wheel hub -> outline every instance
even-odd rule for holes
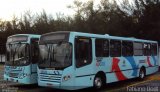
[[[102,80],[100,78],[96,78],[95,81],[95,85],[98,89],[99,88],[102,86]]]
[[[140,76],[142,78],[144,78],[144,73],[145,72],[141,71]]]

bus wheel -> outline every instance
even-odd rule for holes
[[[139,79],[144,79],[145,77],[145,71],[142,67],[142,69],[140,69],[139,75]]]
[[[94,80],[94,88],[99,89],[101,89],[104,85],[104,83],[102,82],[104,82],[102,77],[98,76],[96,76]]]

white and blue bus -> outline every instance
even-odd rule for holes
[[[138,77],[142,79],[147,75],[152,74],[158,71],[158,54],[157,56],[158,50],[158,43],[155,41],[145,40],[133,38],[120,37],[105,35],[95,34],[76,32],[53,32],[47,33],[42,35],[39,42],[40,54],[40,59],[38,65],[38,85],[41,86],[62,89],[73,90],[90,87],[101,88],[104,84],[109,83],[116,82],[129,79]]]
[[[41,35],[29,34],[17,34],[15,35],[9,36],[6,43],[6,59],[4,69],[4,80],[16,82],[26,84],[33,84],[37,83],[37,64],[39,57],[39,49],[38,44],[40,36]]]

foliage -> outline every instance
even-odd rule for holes
[[[160,29],[160,0],[134,0],[130,3],[129,0],[100,0],[100,4],[96,5],[94,0],[91,0],[87,2],[83,2],[79,0],[74,0],[73,4],[68,6],[68,8],[72,9],[76,12],[74,16],[65,16],[65,15],[61,13],[57,13],[56,19],[52,16],[47,14],[44,10],[39,14],[32,14],[31,11],[27,11],[21,18],[17,18],[15,15],[12,20],[13,21],[4,21],[0,20],[0,42],[4,44],[5,43],[8,36],[15,34],[23,33],[24,34],[41,34],[54,31],[77,31],[102,34],[107,34],[119,36],[134,37],[138,38],[155,40],[159,41]]]

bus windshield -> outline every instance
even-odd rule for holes
[[[26,44],[22,43],[16,43],[12,44],[10,43],[6,45],[7,49],[7,59],[6,64],[9,65],[17,65],[15,66],[20,65],[26,65],[27,64],[29,60],[28,61],[29,56],[29,52],[28,45],[25,43]]]
[[[58,69],[62,69],[71,65],[72,53],[71,55],[72,51],[72,47],[70,43],[66,42],[65,42],[59,41],[61,42],[49,44],[45,43],[46,44],[41,44],[39,45],[40,53],[40,57],[39,68],[43,68]]]

